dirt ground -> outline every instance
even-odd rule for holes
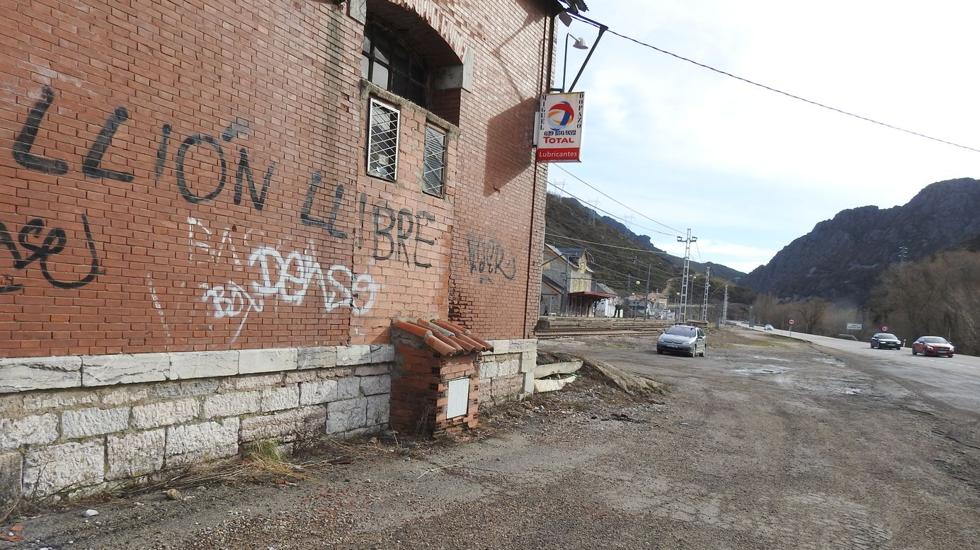
[[[169,500],[161,490],[18,519],[27,541],[18,545],[0,542],[0,550],[11,548],[597,548],[980,548],[980,413],[950,408],[883,374],[871,359],[749,331],[712,332],[707,359],[656,356],[652,337],[589,337],[542,342],[542,348],[599,359],[670,384],[667,395],[635,400],[596,380],[580,380],[561,391],[495,410],[484,418],[484,428],[469,441],[411,446],[394,440],[338,443],[292,461],[305,465],[301,472],[265,475],[260,482],[229,481],[182,489],[180,500]],[[97,508],[99,516],[82,518],[84,508]]]

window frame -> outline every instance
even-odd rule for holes
[[[384,90],[407,100],[426,109],[429,109],[432,77],[432,72],[424,57],[413,50],[394,32],[378,22],[372,21],[365,24],[361,52],[361,77]],[[384,84],[375,81],[375,65],[381,65],[387,73]],[[364,74],[364,60],[368,61],[366,74]],[[402,82],[400,86],[395,86],[396,81]],[[380,58],[376,52],[381,52]],[[383,45],[380,49],[379,42]]]
[[[401,110],[399,106],[382,100],[370,95],[368,106],[365,169],[368,176],[391,182],[397,182],[399,159],[401,120]],[[373,132],[373,114],[376,105],[383,109],[387,109],[395,114],[395,138],[393,168],[391,178],[373,171],[371,166],[372,158]]]
[[[424,125],[423,140],[423,152],[421,180],[423,193],[432,196],[442,198],[446,197],[448,156],[449,150],[449,132],[445,129],[429,121]],[[428,157],[427,150],[427,144],[430,129],[442,137],[442,149],[440,175],[438,186],[438,192],[430,190],[429,184],[426,180],[427,161]]]

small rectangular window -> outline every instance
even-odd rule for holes
[[[364,79],[369,79],[370,75],[370,66],[371,62],[370,58],[366,56],[362,56],[361,61],[361,77]]]
[[[370,104],[367,169],[368,174],[395,182],[397,175],[398,140],[400,115],[396,108],[371,98]]]
[[[439,196],[444,195],[445,168],[447,145],[447,136],[444,132],[434,127],[426,125],[425,132],[423,170],[423,192]]]
[[[375,61],[372,66],[370,78],[371,82],[380,87],[386,90],[390,89],[389,78],[389,70],[387,66],[379,62]]]

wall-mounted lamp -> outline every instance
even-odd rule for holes
[[[581,50],[588,50],[589,46],[584,39],[574,36],[570,34],[566,34],[564,57],[562,88],[562,92],[566,90],[566,80],[568,57],[569,38],[574,38],[573,48]]]

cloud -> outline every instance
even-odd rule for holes
[[[586,90],[585,163],[573,168],[575,173],[651,217],[680,229],[691,227],[708,242],[719,243],[719,248],[701,248],[706,259],[744,268],[776,250],[842,209],[870,204],[886,207],[904,203],[930,182],[976,174],[978,154],[873,125],[756,88],[641,47],[608,34],[601,41],[578,89]],[[618,31],[758,81],[854,112],[980,148],[973,130],[980,122],[980,102],[975,101],[980,79],[972,67],[974,24],[980,14],[980,4],[940,0],[927,4],[867,0],[857,3],[838,0],[808,5],[772,0],[738,1],[622,0],[613,4],[596,3],[588,14]],[[594,30],[576,24],[571,31],[594,41]],[[569,189],[590,199],[597,194],[569,182]],[[629,211],[602,199],[601,206],[623,216]],[[575,51],[569,62],[570,72],[577,69],[584,53]],[[550,179],[571,180],[553,171]],[[743,249],[725,248],[721,242],[739,246]]]
[[[691,253],[692,260],[700,262],[712,261],[747,273],[767,261],[776,252],[769,249],[715,240],[709,239],[698,239],[696,246],[692,246]],[[660,247],[666,251],[682,258],[684,254],[684,243],[676,241]]]

